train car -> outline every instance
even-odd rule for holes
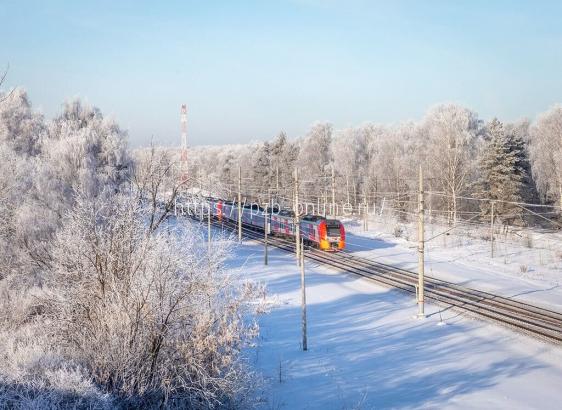
[[[218,220],[222,220],[223,210],[223,205],[224,201],[212,197],[208,197],[207,199],[206,197],[206,203],[203,204],[204,208],[208,206],[210,210],[211,216]]]
[[[248,225],[251,229],[258,230],[264,230],[265,222],[265,209],[255,203],[250,205],[248,204],[243,207],[242,220],[243,223]]]
[[[237,219],[237,204],[232,201],[222,201],[222,214],[221,216],[223,220],[230,221],[236,221]]]
[[[279,211],[271,214],[270,219],[270,232],[274,235],[285,237],[292,237],[295,235],[294,222],[294,214],[292,211],[284,210]]]
[[[223,216],[223,201],[219,200],[213,200],[212,203],[212,213],[216,218],[217,220],[221,221]]]
[[[337,251],[345,248],[345,229],[343,225],[339,220],[333,219],[328,219],[324,217],[316,215],[306,215],[301,218],[300,225],[301,237],[307,241],[316,245],[319,249],[327,251]]]

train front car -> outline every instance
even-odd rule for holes
[[[345,229],[343,224],[339,220],[331,219],[324,219],[319,226],[319,248],[323,250],[330,251],[337,251],[345,249]]]
[[[326,251],[336,251],[344,249],[345,245],[345,231],[343,225],[339,220],[327,219],[325,217],[316,215],[306,215],[302,217],[300,225],[302,237],[308,242],[313,243],[320,249]]]

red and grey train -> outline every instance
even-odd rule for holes
[[[300,218],[300,236],[309,244],[326,251],[338,251],[345,248],[345,230],[343,225],[338,219],[329,219],[325,217],[317,215],[305,215]],[[256,204],[246,205],[242,207],[242,223],[254,229],[263,231],[265,226],[266,214],[269,221],[269,233],[275,236],[294,238],[295,234],[294,212],[285,210],[274,210],[268,209],[268,211]],[[234,202],[221,200],[213,198],[209,198],[211,214],[218,219],[234,222],[238,222],[238,204]]]

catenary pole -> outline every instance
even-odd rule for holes
[[[368,201],[366,188],[365,187],[364,202],[363,210],[364,216],[364,231],[367,231],[368,229],[368,209],[369,209],[368,205]]]
[[[331,179],[332,199],[332,208],[331,212],[334,217],[336,215],[335,204],[335,171],[333,166],[332,165],[331,174]]]
[[[276,166],[276,201],[278,201],[279,191],[279,168],[280,167]]]
[[[298,184],[298,170],[299,169],[295,168],[294,175],[294,215],[295,235],[295,239],[297,263],[300,264],[300,228],[299,207],[299,198],[298,193],[299,189]]]
[[[209,256],[211,253],[211,209],[210,202],[208,202],[208,213],[207,217],[208,237],[208,250]]]
[[[270,215],[271,197],[271,190],[268,190],[268,203],[266,207],[264,222],[264,265],[268,265],[268,236]]]
[[[238,239],[240,243],[242,239],[242,216],[241,195],[241,168],[239,165],[238,174]]]
[[[491,203],[491,211],[490,230],[490,234],[491,252],[491,257],[494,258],[494,207],[495,203],[493,200]]]
[[[304,255],[304,239],[301,239],[299,246],[301,248],[300,257],[301,258],[300,263],[301,285],[301,308],[302,314],[301,318],[302,324],[302,341],[303,351],[307,351],[307,325],[306,302],[306,287],[305,278]]]
[[[350,204],[350,199],[349,182],[349,177],[347,173],[346,175],[346,200],[347,204]]]
[[[378,178],[375,174],[375,184],[374,188],[373,205],[373,210],[376,216],[377,194],[378,196]]]
[[[419,173],[419,199],[418,222],[418,317],[421,318],[425,317],[424,308],[424,202],[423,179],[423,172],[420,164]]]

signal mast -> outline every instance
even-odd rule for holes
[[[180,184],[186,184],[188,176],[187,148],[187,108],[186,104],[182,104],[181,107],[180,121],[181,123],[181,157],[180,164],[181,168],[180,175]]]

